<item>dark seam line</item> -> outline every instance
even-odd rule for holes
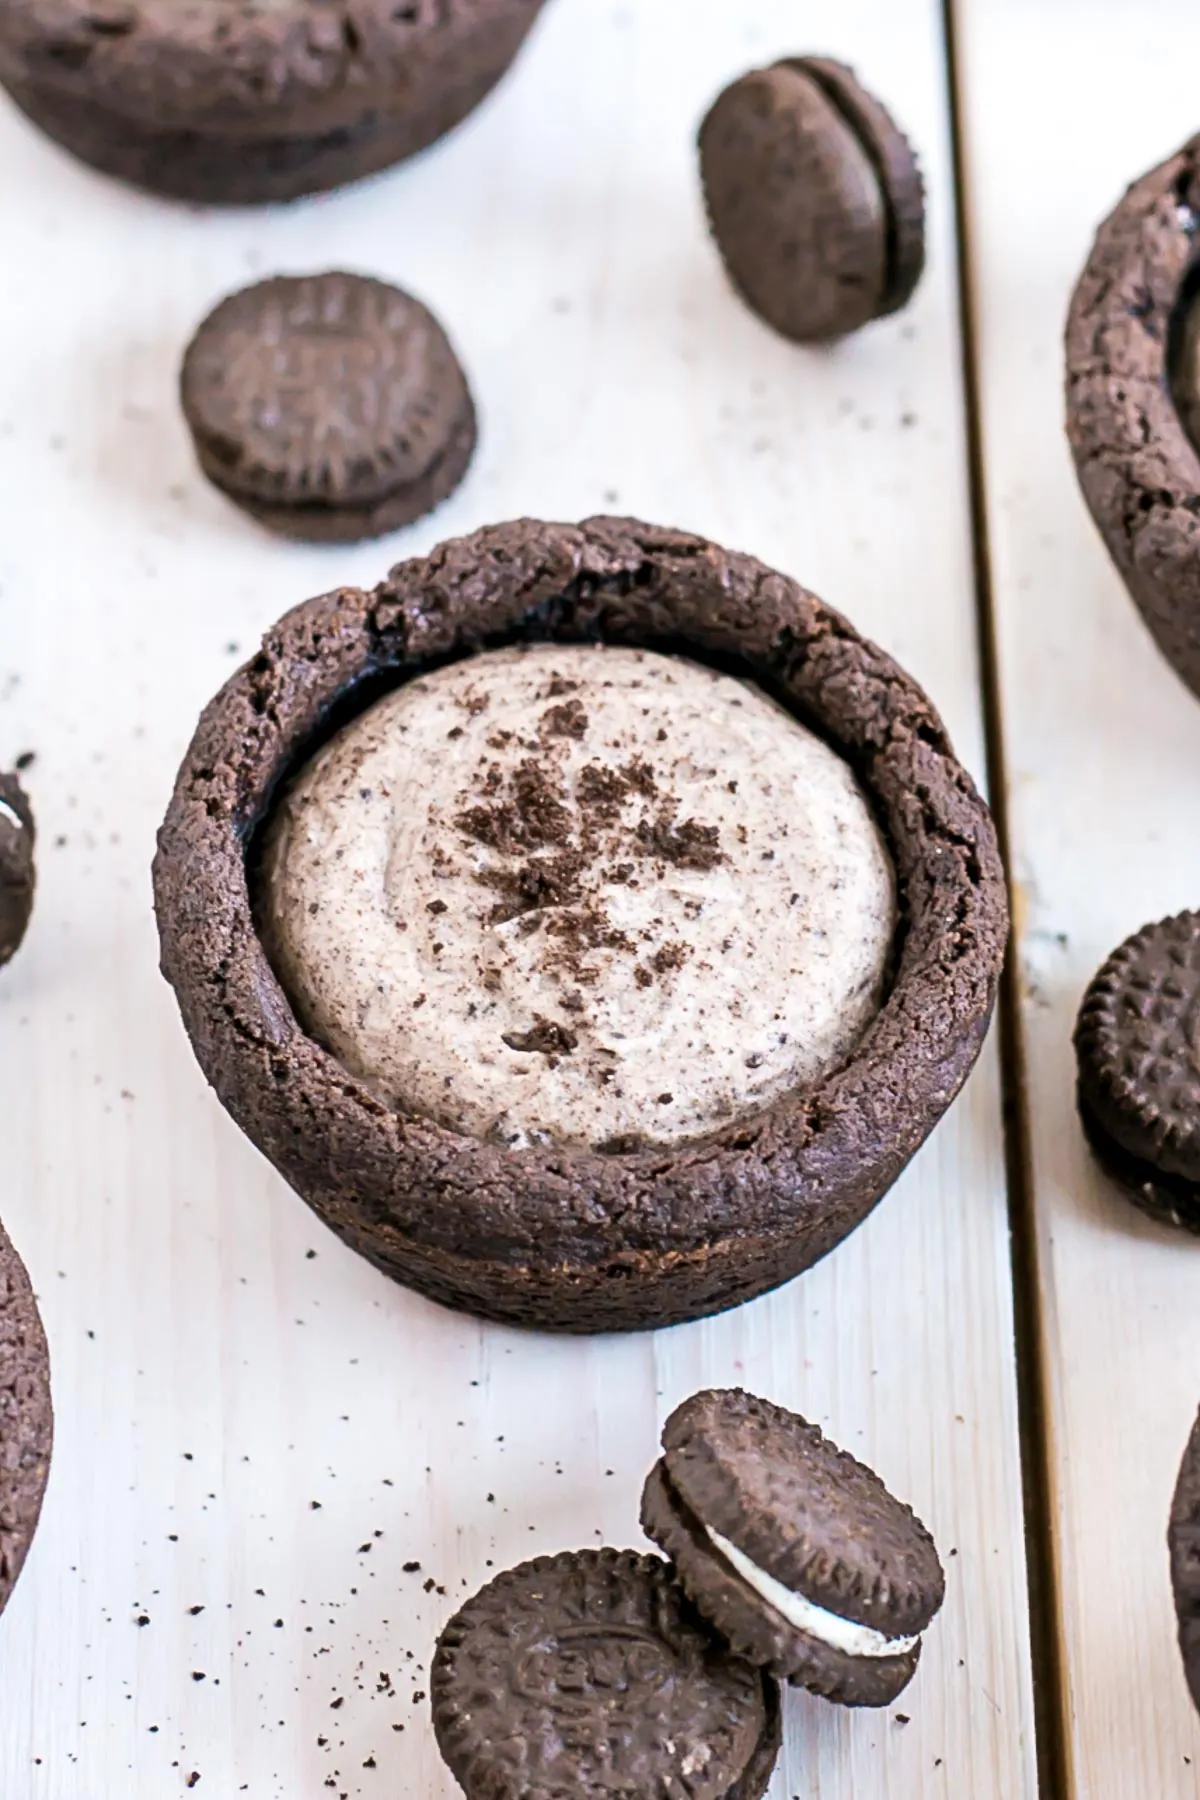
[[[1021,1469],[1024,1506],[1038,1784],[1042,1800],[1069,1800],[1072,1792],[1066,1726],[1067,1719],[1054,1532],[1046,1368],[1027,1095],[1028,1070],[1020,1018],[1018,956],[1015,936],[1011,936],[998,998],[1002,1117],[1010,1230]],[[953,0],[941,0],[953,166],[960,334],[978,644],[990,804],[1014,901],[1005,750],[984,466],[984,445],[967,193],[965,131],[961,101],[963,69]]]

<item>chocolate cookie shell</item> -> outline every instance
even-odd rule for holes
[[[16,774],[0,774],[0,968],[11,960],[23,940],[32,911],[36,880],[34,854],[36,833],[33,813],[28,799]]]
[[[1075,1028],[1079,1110],[1086,1134],[1099,1160],[1142,1209],[1163,1220],[1200,1234],[1200,913],[1186,912],[1142,928],[1115,950],[1087,988]]]
[[[642,1528],[672,1560],[693,1602],[742,1656],[781,1678],[851,1707],[888,1705],[911,1680],[920,1657],[920,1637],[944,1599],[944,1576],[932,1538],[910,1509],[891,1496],[878,1477],[797,1415],[740,1390],[699,1392],[674,1411],[663,1430],[664,1457],[652,1468],[642,1496]],[[893,1655],[858,1653],[829,1642],[788,1620],[732,1563],[709,1532],[715,1531],[765,1574],[804,1602],[906,1647]]]
[[[353,541],[400,528],[431,510],[453,491],[465,473],[476,442],[475,412],[465,376],[442,326],[423,304],[401,290],[369,277],[333,272],[265,280],[222,301],[200,325],[184,357],[180,397],[203,472],[227,497],[262,523],[286,536],[317,541]]]
[[[200,1064],[228,1110],[297,1190],[346,1240],[391,1275],[450,1305],[521,1324],[577,1331],[655,1327],[716,1312],[789,1279],[836,1245],[886,1192],[962,1086],[984,1040],[1008,931],[1004,882],[991,820],[927,698],[893,661],[798,584],[753,560],[689,535],[624,520],[594,519],[578,527],[522,521],[485,529],[397,567],[373,593],[343,588],[287,614],[203,714],[160,833],[154,883],[163,963]],[[279,785],[330,733],[381,693],[437,661],[516,639],[598,640],[687,653],[750,677],[823,735],[852,767],[878,814],[895,866],[901,917],[891,989],[848,1062],[810,1089],[674,1152],[510,1151],[390,1110],[301,1029],[255,929],[253,864],[257,837]]]
[[[1172,1502],[1168,1533],[1171,1579],[1178,1624],[1179,1646],[1189,1690],[1196,1709],[1200,1713],[1200,1419],[1198,1415],[1183,1457]]]
[[[430,1685],[434,1730],[441,1753],[470,1800],[580,1800],[586,1796],[688,1796],[688,1800],[757,1800],[768,1785],[780,1745],[779,1694],[774,1682],[714,1639],[660,1558],[602,1548],[543,1557],[502,1574],[469,1601],[442,1631],[432,1666]]]
[[[843,336],[906,305],[916,286],[924,265],[924,189],[913,149],[884,107],[843,64],[823,57],[791,58],[741,77],[717,98],[700,130],[701,175],[711,228],[733,284],[754,311],[785,336],[800,342]]]
[[[38,1522],[49,1471],[53,1434],[48,1348],[26,1269],[5,1231],[0,1226],[0,1611],[7,1603],[22,1568]]]
[[[1099,230],[1072,299],[1066,334],[1066,429],[1084,498],[1114,562],[1161,651],[1193,692],[1200,692],[1200,456],[1181,415],[1194,409],[1194,361],[1189,362],[1189,319],[1195,291],[1194,250],[1200,223],[1200,141],[1198,137],[1132,185]]]
[[[466,117],[505,73],[544,0],[334,0],[277,0],[270,6],[234,5],[228,0],[200,0],[186,7],[174,0],[12,0],[0,9],[0,81],[23,111],[49,135],[82,160],[109,174],[163,195],[202,203],[247,204],[290,199],[369,175],[423,149]]]

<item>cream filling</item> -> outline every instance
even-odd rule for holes
[[[755,687],[679,658],[626,648],[547,645],[492,652],[425,674],[376,703],[319,752],[281,800],[266,843],[264,896],[274,961],[307,1028],[386,1100],[449,1128],[508,1146],[673,1144],[701,1137],[820,1078],[850,1054],[880,1004],[896,915],[892,864],[852,771],[832,750]]]
[[[15,829],[19,831],[24,830],[24,824],[20,816],[10,804],[0,798],[0,820],[6,821]]]
[[[845,1654],[868,1658],[899,1657],[907,1654],[919,1643],[919,1636],[888,1638],[879,1631],[826,1610],[790,1589],[756,1564],[741,1550],[711,1527],[705,1525],[707,1534],[734,1569],[767,1603],[796,1629]]]

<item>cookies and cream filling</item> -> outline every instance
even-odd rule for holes
[[[513,1149],[542,1144],[611,1149],[692,1141],[819,1078],[848,1058],[880,1004],[896,919],[893,867],[867,802],[846,762],[757,687],[678,657],[619,647],[542,645],[489,652],[423,675],[378,701],[320,750],[283,795],[265,839],[260,900],[264,939],[304,1026],[391,1105]]]
[[[740,1549],[710,1526],[704,1525],[705,1531],[722,1555],[747,1584],[794,1628],[832,1648],[852,1656],[875,1658],[907,1656],[919,1642],[919,1636],[888,1638],[882,1632],[827,1610],[791,1589],[756,1564]]]

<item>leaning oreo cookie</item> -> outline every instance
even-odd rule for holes
[[[28,1275],[14,1246],[0,1226],[0,1611],[5,1607],[22,1568],[38,1522],[49,1469],[53,1435],[53,1422],[47,1345]]]
[[[1200,1234],[1200,912],[1186,912],[1143,928],[1118,947],[1095,976],[1084,997],[1074,1035],[1078,1072],[1078,1107],[1086,1135],[1100,1162],[1142,1209],[1159,1218]]]
[[[893,1497],[874,1473],[835,1446],[800,1416],[740,1390],[698,1392],[674,1411],[663,1430],[664,1456],[651,1471],[642,1496],[642,1528],[671,1558],[692,1600],[740,1655],[780,1677],[847,1706],[884,1706],[910,1682],[920,1657],[920,1636],[942,1604],[945,1580],[934,1542],[911,1510]]]
[[[621,1795],[633,1800],[686,1795],[689,1800],[758,1800],[768,1785],[780,1744],[779,1694],[773,1679],[737,1658],[711,1636],[662,1560],[603,1548],[540,1558],[499,1576],[466,1604],[442,1632],[431,1671],[432,1720],[440,1751],[470,1800],[578,1800]]]
[[[0,968],[14,956],[24,937],[32,911],[36,877],[34,860],[35,826],[31,806],[16,774],[0,774]]]
[[[1199,1415],[1193,1427],[1181,1465],[1173,1498],[1168,1534],[1171,1578],[1178,1624],[1179,1647],[1190,1692],[1196,1709],[1200,1712],[1200,1419]]]
[[[912,147],[884,107],[843,64],[823,57],[791,58],[739,78],[718,97],[700,130],[701,175],[712,231],[734,286],[765,321],[792,340],[813,341],[842,336],[907,304],[924,265],[924,187]]]
[[[393,286],[362,276],[337,273],[269,279],[223,300],[201,324],[184,357],[181,399],[203,472],[227,497],[268,527],[290,537],[320,541],[354,541],[398,529],[433,509],[459,485],[477,442],[475,413],[466,378],[443,328],[425,305]]]

